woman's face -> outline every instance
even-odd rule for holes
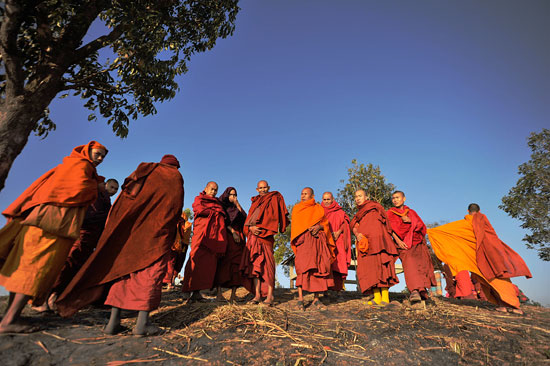
[[[233,189],[229,192],[229,196],[228,198],[230,202],[234,203],[236,201],[237,197],[237,193],[235,189]]]

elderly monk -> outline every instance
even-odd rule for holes
[[[392,230],[384,208],[377,202],[370,200],[364,190],[358,190],[355,194],[355,200],[358,210],[350,225],[356,238],[357,258],[357,278],[362,292],[368,296],[370,305],[385,305],[389,303],[389,288],[399,282],[395,271],[395,262],[398,256],[397,250],[391,236]]]
[[[278,191],[269,192],[270,188],[266,180],[260,180],[256,188],[258,195],[251,198],[252,202],[245,224],[244,229],[247,240],[240,266],[243,277],[243,285],[255,296],[250,302],[258,304],[261,300],[262,296],[266,297],[264,305],[272,305],[274,300],[273,293],[275,282],[275,263],[273,251],[274,235],[278,232],[284,232],[289,224],[288,213],[283,197]]]
[[[63,291],[95,249],[102,232],[104,228],[111,205],[110,197],[116,194],[119,188],[119,184],[117,180],[112,178],[99,185],[99,192],[98,197],[94,203],[88,207],[85,217],[80,230],[79,239],[73,244],[68,257],[59,276],[56,281],[48,298],[41,307],[33,308],[40,312],[50,310],[55,310],[55,302],[59,294]]]
[[[176,238],[171,250],[172,257],[168,264],[166,275],[163,280],[163,284],[166,284],[168,291],[172,289],[176,278],[182,269],[189,244],[192,230],[192,223],[188,221],[188,216],[184,209],[178,222],[177,229]]]
[[[348,272],[348,268],[351,261],[351,246],[350,221],[347,215],[335,200],[331,192],[325,192],[322,197],[322,206],[329,224],[331,235],[335,243],[335,259],[332,265],[332,270],[334,281],[334,285],[331,290],[339,291],[343,290],[344,285]]]
[[[427,289],[437,285],[436,283],[433,266],[425,239],[426,231],[426,226],[416,212],[405,205],[406,198],[404,192],[400,191],[395,191],[392,195],[392,202],[394,206],[387,211],[387,216],[393,232],[392,235],[398,248],[398,252],[402,263],[407,287],[410,292],[409,298],[411,303],[417,302],[428,299],[428,294]]]
[[[305,309],[303,298],[303,290],[314,293],[314,300],[310,306],[314,308],[321,308],[322,304],[319,299],[319,294],[334,286],[331,265],[334,260],[335,245],[331,233],[328,221],[325,216],[325,210],[315,202],[313,188],[307,187],[301,191],[301,201],[295,205],[292,211],[291,240],[291,246],[295,254],[296,284],[299,297],[298,306],[303,310]]]
[[[194,219],[193,236],[190,255],[185,268],[182,290],[184,293],[193,292],[186,302],[190,303],[196,301],[200,301],[202,297],[199,291],[205,289],[211,289],[215,287],[215,279],[219,258],[225,253],[227,244],[227,237],[225,220],[226,214],[220,201],[216,196],[218,189],[217,183],[212,181],[207,183],[205,189],[196,197],[192,206],[194,213]]]
[[[97,175],[96,168],[103,160],[107,153],[107,149],[97,142],[91,140],[88,144],[76,147],[69,156],[64,158],[62,163],[44,174],[22,193],[3,213],[8,219],[8,223],[0,232],[0,282],[10,293],[7,310],[0,324],[0,333],[12,332],[17,333],[33,331],[33,327],[22,323],[19,315],[27,302],[31,297],[35,306],[44,302],[63,266],[73,243],[78,237],[87,207],[96,200],[98,193],[98,184],[103,180]]]
[[[235,303],[236,299],[236,291],[237,287],[242,286],[243,282],[239,268],[245,243],[244,228],[244,224],[247,216],[240,204],[237,197],[237,190],[233,187],[228,187],[219,198],[226,214],[227,242],[227,248],[225,253],[218,264],[215,281],[217,285],[217,301],[225,301],[221,292],[222,287],[232,288],[229,303]]]
[[[141,336],[158,333],[159,329],[149,323],[149,312],[157,308],[161,300],[162,282],[170,256],[170,249],[175,239],[178,220],[182,211],[184,194],[183,179],[178,169],[180,165],[176,157],[172,155],[165,155],[159,163],[141,163],[131,175],[126,178],[122,186],[122,191],[114,203],[97,248],[57,300],[58,311],[63,316],[71,316],[79,309],[102,298],[104,291],[109,290],[104,304],[112,306],[110,321],[103,331],[108,334],[115,334],[121,331],[120,320],[121,309],[138,311],[138,316],[133,335]]]
[[[504,312],[509,311],[519,314],[524,313],[519,309],[520,305],[514,286],[510,281],[510,277],[524,276],[528,279],[532,276],[527,266],[521,257],[511,248],[499,239],[495,231],[486,216],[480,212],[480,208],[478,204],[473,203],[468,206],[468,213],[463,220],[453,222],[428,230],[428,235],[434,251],[438,258],[449,266],[456,281],[456,295],[460,297],[460,291],[465,293],[475,291],[467,273],[471,272],[473,277],[480,283],[484,294],[489,301],[497,305],[496,311]]]

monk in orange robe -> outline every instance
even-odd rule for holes
[[[218,287],[217,296],[217,301],[225,301],[221,292],[221,287],[231,288],[230,303],[235,303],[236,299],[236,289],[243,284],[241,273],[239,268],[245,243],[244,226],[247,217],[246,213],[239,203],[237,196],[237,190],[233,187],[228,187],[219,198],[220,201],[226,213],[227,243],[227,248],[218,265],[215,281]]]
[[[393,231],[392,235],[398,248],[398,252],[402,263],[407,287],[410,292],[410,299],[411,303],[428,299],[428,294],[427,289],[437,285],[433,266],[425,239],[426,231],[426,226],[416,212],[405,205],[406,197],[402,191],[397,191],[392,194],[392,202],[394,206],[387,211],[387,216]]]
[[[170,256],[170,249],[175,239],[177,224],[182,210],[184,193],[182,177],[178,169],[180,165],[176,157],[172,155],[165,155],[159,163],[141,163],[131,175],[126,178],[122,186],[122,191],[114,203],[96,249],[57,300],[58,312],[64,317],[72,315],[85,306],[103,298],[105,291],[108,294],[104,304],[112,307],[111,316],[104,332],[108,334],[115,334],[121,331],[120,321],[121,309],[138,311],[138,318],[132,333],[140,336],[158,333],[158,328],[149,323],[149,313],[158,307],[161,299],[162,283]]]
[[[299,296],[298,306],[303,310],[305,309],[303,298],[303,290],[314,293],[314,300],[310,306],[314,308],[321,308],[322,304],[319,299],[319,295],[334,286],[331,265],[335,258],[335,245],[330,230],[328,221],[325,216],[325,210],[315,202],[313,188],[307,187],[301,191],[301,202],[295,205],[292,211],[291,242],[291,247],[295,254],[296,284]]]
[[[270,188],[266,180],[260,180],[257,185],[258,196],[252,197],[252,203],[245,223],[244,230],[247,240],[240,266],[243,277],[243,284],[254,296],[251,303],[260,303],[262,296],[266,297],[264,304],[271,306],[274,300],[273,291],[275,284],[275,263],[273,251],[274,235],[278,232],[284,232],[289,224],[288,212],[282,195],[276,191],[269,192]]]
[[[348,269],[351,261],[351,235],[349,226],[350,222],[349,218],[340,206],[335,200],[331,192],[325,192],[322,197],[322,206],[325,212],[325,216],[328,221],[331,235],[335,243],[335,259],[332,265],[332,269],[334,285],[330,290],[339,291],[343,290],[345,281],[348,273]]]
[[[61,270],[72,246],[79,233],[88,206],[96,200],[98,193],[98,184],[104,180],[97,175],[96,168],[103,160],[107,153],[107,149],[97,142],[91,140],[88,144],[76,147],[69,156],[64,158],[62,163],[39,178],[18,197],[3,213],[8,219],[6,226],[0,230],[0,282],[10,293],[7,310],[0,324],[0,333],[12,332],[16,333],[34,331],[34,327],[22,323],[20,314],[28,300],[32,297],[34,305],[40,305],[44,302]]]
[[[167,284],[167,290],[172,290],[175,279],[183,267],[188,247],[190,243],[190,239],[192,228],[192,223],[188,221],[187,213],[183,211],[177,226],[176,238],[171,251],[172,257],[168,264],[167,272],[162,285]]]
[[[215,287],[215,278],[219,259],[225,253],[227,244],[227,236],[225,220],[226,214],[220,201],[216,196],[218,189],[217,183],[213,182],[208,182],[203,192],[198,195],[193,203],[194,219],[193,236],[191,246],[191,251],[185,269],[182,285],[182,293],[192,292],[187,302],[201,301],[202,297],[199,291],[205,289],[211,289]]]
[[[399,282],[395,271],[395,262],[398,256],[397,250],[391,236],[392,230],[384,208],[377,202],[369,200],[365,190],[358,190],[355,194],[355,201],[357,205],[358,211],[352,220],[350,225],[356,237],[357,259],[357,278],[361,291],[369,297],[369,304],[385,305],[389,304],[389,288]]]
[[[505,312],[509,310],[515,313],[521,314],[520,305],[514,286],[510,281],[511,277],[521,276],[532,277],[531,273],[522,258],[511,248],[499,239],[495,231],[486,216],[480,212],[479,204],[469,204],[468,213],[464,219],[446,224],[436,228],[428,229],[428,235],[436,256],[448,265],[457,282],[457,296],[462,283],[469,281],[469,286],[462,286],[469,288],[472,292],[473,286],[470,280],[459,276],[465,271],[469,271],[480,284],[485,297],[491,302],[497,305],[496,310]]]

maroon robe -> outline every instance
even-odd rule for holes
[[[368,249],[366,253],[357,250],[357,278],[360,288],[363,293],[369,293],[375,288],[389,288],[399,282],[395,271],[395,262],[398,256],[397,250],[391,236],[392,229],[387,219],[385,210],[379,203],[372,201],[366,201],[364,204],[358,207],[358,211],[351,222],[350,226],[352,229],[357,227],[357,231],[365,236],[368,241]]]
[[[193,237],[191,243],[191,252],[185,268],[184,277],[182,284],[182,292],[188,292],[214,288],[215,284],[214,281],[216,273],[218,260],[225,253],[227,244],[227,237],[225,221],[225,212],[218,198],[206,195],[205,192],[201,192],[195,199],[193,206],[194,216]]]
[[[426,230],[426,226],[415,211],[404,205],[402,209],[390,208],[387,212],[387,216],[393,231],[399,238],[405,242],[409,248],[405,249],[398,248],[398,252],[402,263],[405,276],[406,285],[410,292],[415,291],[423,291],[437,285],[432,262],[425,240]],[[408,223],[403,222],[402,216],[407,215],[412,221]]]
[[[161,282],[166,270],[164,259],[175,239],[177,223],[182,210],[184,193],[182,176],[175,165],[160,163],[142,163],[124,182],[121,193],[113,205],[97,248],[57,300],[59,313],[63,316],[70,316],[83,307],[99,299],[107,288],[117,281],[123,281],[125,286],[112,286],[108,297],[120,299],[116,306],[125,309],[151,311],[159,304],[161,292]],[[134,281],[129,281],[135,273],[142,271],[148,279],[144,284],[142,275]],[[125,295],[121,291],[126,291],[135,294],[126,301]],[[141,308],[135,308],[133,304],[139,304]],[[144,292],[144,286],[149,290]]]
[[[330,289],[338,291],[342,290],[348,273],[348,269],[351,262],[351,246],[350,221],[347,215],[335,200],[331,205],[327,207],[323,205],[325,211],[325,215],[329,223],[330,231],[333,232],[337,231],[343,228],[343,231],[336,241],[335,255],[336,255],[335,261],[332,264],[332,269],[334,281],[334,286]]]
[[[278,191],[273,191],[265,194],[256,196],[251,198],[252,204],[247,217],[244,228],[244,232],[247,237],[246,245],[243,251],[243,255],[241,259],[240,268],[243,278],[243,285],[250,293],[255,293],[253,282],[253,278],[259,278],[261,285],[261,295],[266,297],[268,289],[268,284],[274,288],[275,284],[275,263],[273,251],[274,235],[278,232],[284,232],[289,224],[288,213],[283,197]],[[260,228],[262,232],[257,236],[248,231],[248,226],[256,226]]]

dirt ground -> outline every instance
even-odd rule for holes
[[[212,299],[205,303],[183,304],[180,291],[164,292],[161,307],[152,314],[152,321],[165,331],[161,335],[141,338],[133,336],[130,331],[114,336],[105,336],[101,331],[109,316],[109,309],[87,308],[70,319],[63,319],[52,313],[39,314],[28,308],[23,313],[43,329],[33,334],[0,336],[0,365],[20,365],[293,365],[550,365],[550,308],[524,306],[525,316],[495,312],[493,305],[475,300],[462,301],[437,298],[429,302],[411,307],[402,294],[390,294],[395,305],[379,308],[369,307],[356,292],[348,292],[322,309],[298,310],[295,290],[276,289],[277,304],[272,308],[259,305],[217,303]],[[131,329],[135,322],[135,312],[125,312],[122,324]],[[0,310],[5,308],[7,297],[1,297]],[[307,295],[306,305],[313,300],[312,295]],[[244,298],[246,292],[241,289],[237,294]]]

